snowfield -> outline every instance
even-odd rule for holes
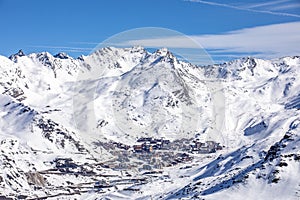
[[[108,47],[96,51],[92,54],[75,59],[62,52],[54,56],[46,52],[25,55],[22,51],[7,58],[0,55],[0,198],[27,199],[218,199],[300,199],[300,56],[265,60],[248,57],[221,64],[206,66],[198,66],[179,60],[165,48],[149,53],[143,47],[121,48]],[[188,148],[196,145],[195,141],[202,142],[213,141],[221,145],[220,149],[207,153],[199,153]],[[152,147],[142,152],[137,152],[138,145],[149,145]],[[151,143],[137,143],[139,138],[152,138]],[[161,141],[169,141],[164,147],[159,146]]]

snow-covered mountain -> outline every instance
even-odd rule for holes
[[[0,197],[24,199],[37,198],[97,198],[101,197],[111,199],[176,199],[180,198],[193,199],[300,199],[300,138],[299,133],[300,113],[300,57],[288,57],[271,60],[265,60],[247,57],[221,64],[206,66],[197,66],[181,61],[166,49],[160,49],[152,53],[147,52],[143,47],[121,48],[106,47],[88,55],[75,59],[62,52],[54,56],[46,52],[25,55],[21,50],[8,58],[0,55]],[[149,153],[136,153],[133,147],[138,140],[145,137],[160,138],[171,141],[167,148],[155,150]],[[189,150],[195,141],[215,141],[224,147],[208,154],[199,154]]]

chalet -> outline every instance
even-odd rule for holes
[[[133,146],[134,152],[139,153],[143,152],[143,145],[135,145]]]
[[[142,147],[144,151],[149,153],[153,151],[153,147],[149,141],[148,141],[144,143],[143,142]]]
[[[218,150],[221,150],[222,148],[219,143],[217,143],[214,141],[207,141],[204,143],[198,141],[194,141],[191,145],[191,150],[192,152],[205,153],[215,153],[217,149]]]
[[[209,146],[210,148],[214,148],[216,146],[216,142],[212,141],[208,141],[206,142],[207,146]]]
[[[221,145],[219,143],[216,148],[216,150],[222,150],[223,149]]]
[[[215,149],[208,146],[203,146],[198,149],[198,153],[213,153],[217,151]]]
[[[150,137],[146,138],[148,137],[143,137],[141,138],[140,138],[136,141],[139,142],[145,142],[149,141],[149,142],[153,139]]]
[[[134,145],[133,147],[135,152],[140,152],[140,153],[144,152],[148,152],[149,153],[153,151],[154,150],[162,149],[166,149],[168,144],[171,142],[168,140],[161,139],[157,139],[149,137],[145,138],[141,138],[136,141],[138,142],[142,142],[142,144],[140,145]]]
[[[70,158],[56,158],[54,161],[56,165],[57,168],[68,168],[73,169],[78,167],[78,165],[74,163],[72,159]]]

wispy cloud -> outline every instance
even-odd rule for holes
[[[101,42],[70,42],[70,44],[77,44],[90,45],[96,45],[100,43]]]
[[[300,6],[300,1],[290,0],[276,0],[278,1],[274,1],[259,3],[255,3],[247,4],[241,7],[250,8],[262,9],[265,10],[276,11],[280,10],[281,11],[285,11],[294,9],[298,9]]]
[[[288,4],[284,5],[280,5],[274,6],[269,9],[273,10],[284,10],[295,9],[299,9],[300,7],[300,2],[298,3]]]
[[[199,0],[186,0],[184,1],[199,3],[213,6],[217,6],[221,7],[230,8],[232,9],[246,11],[256,13],[261,13],[274,15],[281,16],[291,17],[300,18],[300,15],[296,14],[289,13],[283,12],[277,12],[269,10],[267,10],[253,9],[256,7],[261,7],[264,5],[260,4],[256,4],[251,6],[251,5],[246,7],[233,5],[229,4],[213,2],[209,1]]]
[[[85,53],[89,52],[93,50],[93,48],[88,48],[78,47],[62,46],[56,46],[40,45],[29,45],[29,47],[39,48],[48,49],[57,49],[58,51],[69,52],[77,52],[81,53],[79,52]]]
[[[210,62],[210,57],[212,56],[216,62],[217,61],[247,56],[253,56],[266,59],[294,55],[300,55],[300,51],[299,47],[300,41],[300,22],[292,22],[288,23],[277,24],[247,28],[232,31],[219,34],[193,35],[177,35],[145,38],[132,40],[131,37],[115,41],[115,43],[103,43],[99,46],[97,42],[76,42],[77,46],[58,46],[36,45],[30,47],[46,49],[53,49],[65,52],[76,52],[89,53],[95,50],[95,45],[99,47],[112,46],[119,47],[129,47],[139,45],[149,48],[158,49],[158,48],[167,47],[176,54],[191,62],[199,64]],[[85,47],[86,44],[93,47]]]
[[[272,6],[277,5],[281,3],[285,3],[291,1],[289,0],[278,0],[276,1],[272,1],[260,3],[256,3],[252,4],[254,3],[245,6],[245,7],[250,8],[256,8],[261,7]]]
[[[228,32],[221,34],[204,35],[180,36],[166,37],[150,39],[130,40],[123,43],[123,45],[140,45],[152,48],[158,48],[162,47],[173,48],[185,48],[190,49],[201,48],[201,45],[213,55],[221,57],[220,55],[225,56],[226,54],[231,55],[236,55],[238,56],[244,54],[252,55],[254,54],[262,58],[271,58],[292,55],[300,55],[300,51],[299,47],[300,41],[300,22],[293,22],[289,23],[276,24],[243,29]]]

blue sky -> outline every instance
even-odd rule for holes
[[[74,57],[82,54],[87,55],[101,42],[114,35],[127,30],[144,27],[160,27],[175,30],[191,37],[205,48],[215,61],[229,60],[248,55],[264,58],[278,57],[288,55],[299,55],[298,45],[300,44],[300,0],[279,0],[271,1],[251,0],[247,1],[225,0],[193,0],[189,1],[177,0],[91,0],[84,1],[68,0],[30,0],[26,1],[20,0],[0,0],[0,54],[7,56],[16,52],[20,49],[27,53],[47,51],[53,54],[63,51]],[[124,42],[128,45],[136,44],[147,45],[152,48],[158,48],[162,45],[169,48],[181,39],[173,36],[169,38],[137,38],[132,42]],[[194,48],[188,46],[182,48]]]

